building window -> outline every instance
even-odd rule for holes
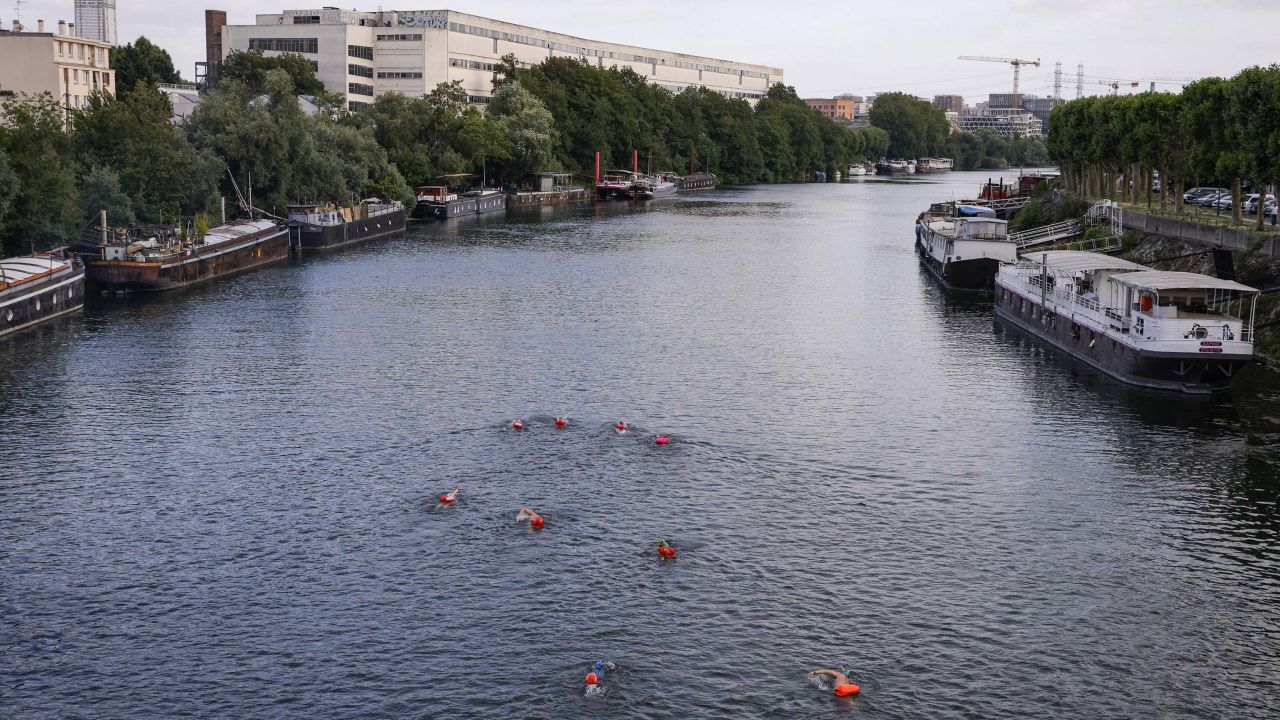
[[[75,45],[78,49],[77,54],[79,60],[83,61],[85,58],[85,45]]]
[[[487,104],[491,101],[491,97],[485,96],[480,96],[470,95],[468,99],[470,103],[475,104]]]
[[[458,58],[450,58],[450,66],[459,68],[479,70],[492,71],[496,68],[493,63],[489,63],[477,61]]]
[[[293,16],[293,24],[320,24],[320,16]]]
[[[61,56],[65,55],[65,43],[59,40],[58,45],[58,55]]]
[[[379,71],[376,76],[380,79],[419,79],[423,78],[423,73],[418,72]]]
[[[358,58],[373,61],[373,48],[371,47],[354,45],[348,45],[348,53],[349,57]]]
[[[261,51],[318,54],[318,39],[314,38],[250,38],[249,43],[249,49]]]
[[[372,97],[374,94],[374,88],[370,85],[358,83],[349,83],[348,93],[351,94],[367,96]]]
[[[422,34],[383,34],[376,37],[380,41],[421,41],[423,37]]]
[[[105,73],[104,71],[103,76],[103,86],[106,87],[111,85],[111,77],[110,73]]]
[[[348,110],[355,112],[368,109],[371,107],[372,104],[358,101],[348,101]]]
[[[374,78],[374,73],[373,68],[366,66],[352,64],[348,64],[348,74],[368,78]]]

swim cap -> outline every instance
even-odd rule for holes
[[[604,672],[606,666],[604,660],[597,660],[594,664],[594,668],[597,672],[602,673]]]
[[[586,676],[584,681],[586,685],[598,685],[598,678],[595,672],[589,672]]]

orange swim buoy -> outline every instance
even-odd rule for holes
[[[614,425],[615,429],[620,432],[625,431],[627,428],[626,422],[620,421]]]
[[[544,527],[544,521],[543,517],[539,515],[534,515],[530,520],[530,524],[532,528],[536,529],[540,529]]]
[[[561,429],[567,426],[567,419],[563,418],[557,418],[555,421],[555,426],[557,429]]]
[[[456,500],[445,493],[439,496],[439,502],[445,504],[451,504]]]
[[[856,695],[860,693],[860,686],[852,683],[848,683],[846,684],[836,685],[833,689],[836,696],[841,697],[848,697]]]
[[[584,683],[589,686],[593,686],[598,684],[599,680],[595,672],[589,672],[584,679]]]

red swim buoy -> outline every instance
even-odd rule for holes
[[[669,545],[658,546],[658,552],[662,557],[670,559],[674,558],[676,556],[677,552],[675,548]]]
[[[525,427],[522,422],[518,420],[511,423],[512,429],[517,430],[521,430]]]
[[[625,422],[619,421],[614,426],[617,431],[621,432],[626,430],[627,426]]]
[[[568,422],[566,418],[557,418],[555,421],[555,426],[557,429],[561,429],[567,426]]]
[[[852,683],[848,683],[846,684],[836,685],[833,689],[836,696],[841,697],[848,697],[856,695],[860,693],[860,686]]]
[[[445,493],[439,496],[439,502],[445,504],[451,504],[456,500]]]
[[[539,529],[543,528],[545,522],[542,516],[536,515],[530,519],[530,523],[531,527],[535,529]]]
[[[670,438],[666,435],[658,435],[655,440],[655,445],[666,445],[670,443]]]
[[[584,679],[584,683],[589,686],[593,686],[598,684],[599,680],[597,675],[593,672],[589,672]]]

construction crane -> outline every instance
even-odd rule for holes
[[[1146,82],[1150,83],[1149,90],[1154,93],[1156,84],[1173,84],[1184,85],[1191,82],[1195,82],[1196,78],[1186,77],[1178,77],[1158,76],[1158,77],[1141,78],[1141,82]]]
[[[1118,96],[1120,87],[1125,86],[1132,87],[1136,87],[1141,83],[1139,81],[1115,80],[1098,80],[1099,84],[1106,86],[1110,88],[1113,96]]]
[[[1040,66],[1040,59],[1031,60],[1012,58],[980,56],[960,56],[959,59],[964,60],[1007,63],[1013,66],[1013,82],[1011,98],[1011,107],[1016,110],[1020,107],[1020,97],[1019,88],[1020,70],[1023,65]]]

